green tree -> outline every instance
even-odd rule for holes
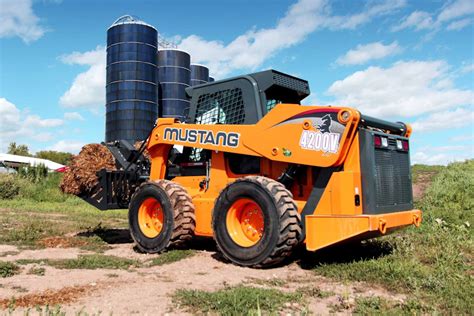
[[[40,151],[36,153],[36,157],[38,158],[47,159],[55,162],[60,164],[67,165],[69,164],[73,156],[71,153],[55,151],[51,150],[43,150],[45,151]]]
[[[31,156],[30,152],[29,154],[29,149],[27,145],[17,145],[16,142],[13,142],[9,144],[7,153],[10,154],[24,156]]]

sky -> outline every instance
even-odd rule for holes
[[[401,121],[412,124],[411,163],[442,164],[474,157],[474,1],[470,0],[389,0],[347,1],[303,0],[295,1],[273,0],[204,0],[200,1],[170,0],[102,0],[0,0],[0,152],[5,152],[10,142],[29,145],[30,151],[55,150],[77,153],[84,144],[103,141],[105,133],[105,59],[106,29],[119,17],[126,14],[134,15],[157,28],[161,37],[177,43],[179,48],[190,52],[193,62],[209,66],[211,75],[218,79],[273,68],[308,80],[312,94],[301,102],[306,105],[341,105],[353,107],[365,114],[392,121]]]

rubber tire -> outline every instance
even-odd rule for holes
[[[174,182],[166,180],[159,180],[155,182],[146,182],[138,188],[132,197],[129,209],[129,226],[131,236],[140,250],[147,253],[158,253],[173,247],[181,247],[187,241],[193,238],[195,227],[195,218],[194,211],[195,209],[190,196],[183,187]],[[161,203],[164,215],[164,222],[162,230],[159,235],[153,238],[149,238],[142,233],[138,224],[138,210],[143,201],[149,197],[153,197]]]
[[[215,204],[212,221],[213,225],[214,237],[219,249],[226,258],[238,265],[261,268],[271,266],[279,263],[289,256],[294,248],[298,243],[302,232],[301,223],[301,218],[290,192],[280,182],[261,176],[250,176],[235,181],[227,186],[220,194]],[[228,233],[226,217],[230,207],[238,198],[249,198],[255,201],[261,207],[264,217],[264,232],[259,242],[251,247],[242,247],[235,243]]]

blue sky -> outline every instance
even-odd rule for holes
[[[33,152],[48,149],[77,152],[83,144],[102,141],[104,137],[105,55],[106,29],[121,15],[132,14],[155,26],[163,37],[175,41],[181,48],[190,51],[194,62],[208,64],[214,77],[221,78],[271,68],[299,76],[309,81],[312,93],[303,103],[316,105],[337,104],[356,107],[363,113],[390,120],[398,120],[411,123],[414,129],[411,146],[412,162],[437,164],[474,157],[474,2],[469,0],[435,1],[384,0],[376,1],[327,1],[321,0],[275,1],[174,1],[10,0],[0,0],[0,152],[4,152],[11,141],[27,144]]]

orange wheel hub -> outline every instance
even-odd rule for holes
[[[149,238],[153,238],[157,236],[161,233],[163,227],[164,217],[162,206],[160,202],[154,198],[148,198],[143,201],[139,208],[138,215],[138,223],[141,231],[145,236]]]
[[[234,202],[229,209],[226,218],[226,224],[228,232],[234,242],[243,247],[250,247],[258,243],[262,237],[264,230],[264,218],[263,213],[259,205],[253,200],[246,198],[241,198]]]

